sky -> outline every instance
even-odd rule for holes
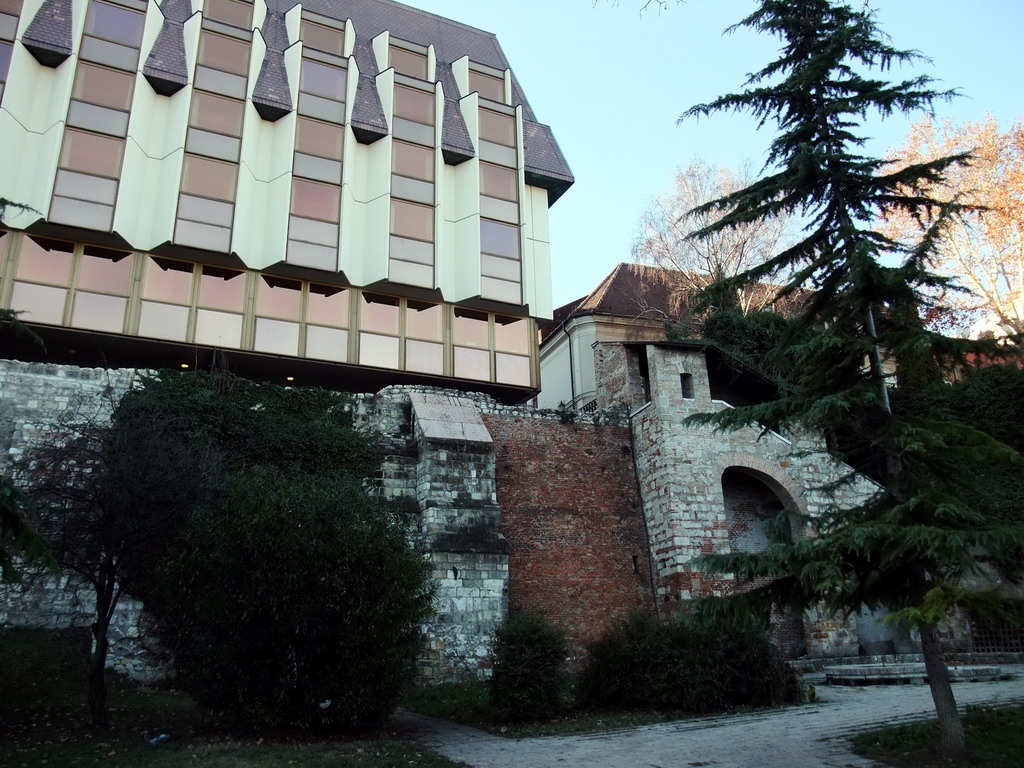
[[[664,9],[640,12],[645,0],[406,0],[406,4],[495,33],[538,120],[551,126],[577,182],[550,210],[553,299],[556,307],[588,294],[619,262],[629,261],[640,218],[655,197],[671,190],[675,170],[697,159],[738,168],[748,161],[755,170],[761,168],[774,128],[761,129],[749,115],[718,115],[676,124],[680,115],[692,106],[741,89],[747,74],[770,62],[779,48],[776,40],[744,30],[723,37],[722,31],[755,8],[754,0],[669,0]],[[961,97],[935,105],[936,118],[977,121],[992,113],[1005,128],[1024,114],[1024,46],[1019,38],[1024,25],[1024,0],[871,0],[879,25],[897,48],[918,50],[932,61],[892,71],[894,80],[925,74],[937,79],[941,88],[960,90]],[[880,155],[901,144],[914,117],[871,121],[865,130],[869,152]]]

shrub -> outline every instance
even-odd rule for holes
[[[510,720],[548,719],[560,712],[564,705],[567,682],[565,660],[568,651],[564,633],[538,616],[526,614],[512,617],[497,629],[492,643],[493,675],[491,682],[492,702],[503,718]]]
[[[635,614],[617,625],[589,649],[588,661],[578,680],[578,694],[581,705],[600,708],[649,708],[702,713],[720,711],[737,706],[766,706],[798,701],[799,691],[795,675],[763,633],[721,621],[709,622],[682,616],[663,623],[648,614]]]
[[[200,703],[240,714],[253,722],[307,728],[362,730],[378,726],[391,713],[412,670],[411,660],[418,645],[418,624],[429,614],[431,597],[425,560],[407,545],[405,527],[390,507],[369,497],[358,487],[306,477],[299,482],[268,467],[237,473],[229,481],[223,504],[194,512],[179,545],[163,566],[162,617],[176,639],[178,668],[183,685]]]
[[[160,529],[169,534],[158,563],[134,575],[137,593],[158,618],[164,641],[175,650],[180,679],[199,702],[240,714],[255,722],[296,727],[359,730],[374,727],[391,713],[411,669],[420,623],[429,613],[431,598],[428,563],[410,546],[404,505],[371,497],[365,481],[380,469],[373,435],[353,429],[348,397],[333,392],[262,385],[225,374],[208,375],[164,373],[127,395],[118,410],[118,418],[128,403],[143,402],[170,415],[189,445],[210,445],[217,462],[217,485],[194,504],[182,504]]]

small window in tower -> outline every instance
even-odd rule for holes
[[[684,399],[693,399],[694,397],[692,374],[686,373],[680,373],[681,389],[681,394]]]

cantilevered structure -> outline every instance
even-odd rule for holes
[[[47,359],[89,365],[150,367],[227,365],[246,376],[367,391],[392,383],[423,383],[487,391],[505,401],[523,401],[539,388],[537,324],[551,316],[547,210],[574,181],[549,128],[536,120],[494,35],[388,0],[163,0],[0,0],[0,197],[28,207],[6,209],[0,252],[0,305],[20,311],[47,341]],[[32,357],[32,347],[12,347],[8,354]]]

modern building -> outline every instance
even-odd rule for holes
[[[523,401],[539,389],[537,325],[552,316],[547,209],[574,181],[549,127],[537,122],[494,35],[388,0],[164,0],[0,0],[0,198],[8,201],[0,250],[0,306],[17,310],[46,340],[48,361],[119,367],[227,366],[247,376],[365,391],[396,383],[418,383],[484,391],[505,402]],[[8,353],[27,358],[41,354],[26,345]]]

